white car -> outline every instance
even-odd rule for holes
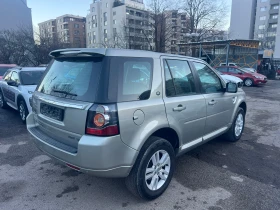
[[[226,82],[232,82],[237,83],[239,88],[242,88],[243,86],[243,81],[239,78],[234,76],[222,74],[221,72],[217,71]]]
[[[0,107],[5,108],[9,106],[16,110],[18,110],[22,121],[25,122],[27,116],[31,111],[31,107],[29,101],[29,99],[32,95],[41,79],[46,68],[44,67],[17,67],[7,70],[7,71],[0,82]]]

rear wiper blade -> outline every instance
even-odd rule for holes
[[[72,93],[65,91],[53,89],[52,91],[55,92],[62,93],[68,95],[77,96],[77,94]]]

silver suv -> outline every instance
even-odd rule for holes
[[[103,177],[126,177],[126,185],[132,193],[146,199],[153,199],[161,195],[167,188],[172,178],[175,166],[175,157],[222,134],[225,140],[236,141],[240,139],[244,126],[246,109],[245,94],[235,83],[225,83],[217,72],[210,67],[202,60],[189,57],[142,51],[111,49],[66,49],[50,52],[53,59],[47,70],[46,74],[34,93],[31,101],[32,110],[27,119],[27,129],[35,138],[35,143],[40,149],[69,167],[75,170]]]

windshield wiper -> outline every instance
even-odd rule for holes
[[[72,93],[65,91],[53,89],[52,91],[54,92],[66,94],[66,95],[77,96],[77,94]]]

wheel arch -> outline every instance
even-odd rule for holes
[[[20,93],[17,97],[17,101],[16,99],[17,104],[17,108],[19,108],[19,104],[20,100],[22,100],[26,103],[24,98]]]

